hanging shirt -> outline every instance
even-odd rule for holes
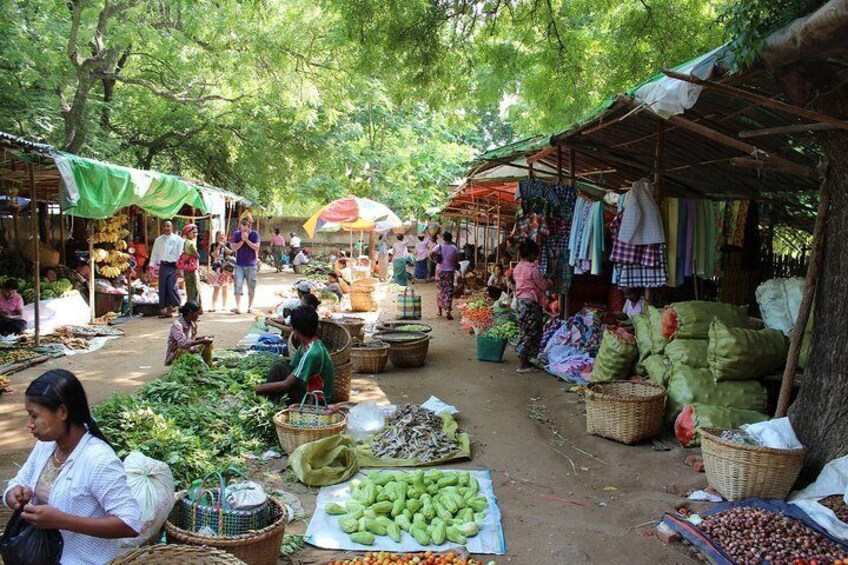
[[[653,187],[647,180],[642,179],[633,183],[624,207],[623,215],[619,234],[619,238],[626,243],[637,245],[660,243],[665,243],[665,238],[660,210],[652,194]]]
[[[429,243],[425,240],[416,243],[415,248],[415,261],[423,261],[427,259],[429,253],[430,247]]]
[[[295,377],[306,385],[307,392],[323,392],[325,399],[329,404],[332,400],[335,372],[333,362],[326,347],[321,340],[317,338],[305,346],[298,347],[291,360],[292,371]]]
[[[157,266],[163,262],[172,263],[176,263],[183,251],[184,241],[182,237],[174,233],[170,235],[161,235],[157,237],[154,243],[150,258],[150,265]]]

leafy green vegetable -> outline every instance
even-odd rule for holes
[[[512,321],[506,321],[489,329],[481,335],[486,337],[499,338],[510,340],[516,339],[519,337],[520,333],[519,329],[516,323]]]
[[[225,352],[217,356],[215,366],[210,369],[199,357],[192,355],[182,356],[172,365],[165,377],[148,383],[134,395],[115,394],[93,410],[99,425],[122,458],[135,449],[169,464],[179,485],[183,486],[213,470],[237,463],[242,455],[265,449],[277,441],[272,418],[278,407],[254,392],[254,386],[264,381],[266,373],[278,356],[258,351],[248,355]]]

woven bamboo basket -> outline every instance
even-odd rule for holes
[[[352,361],[334,367],[335,372],[332,402],[344,402],[350,400],[351,390],[351,377],[353,370]]]
[[[588,433],[628,444],[651,438],[660,432],[663,420],[666,391],[663,386],[651,383],[625,381],[591,384],[586,395],[586,420]]]
[[[349,361],[350,357],[351,335],[345,327],[339,324],[324,320],[319,321],[318,336],[326,347],[335,366],[341,365]],[[290,335],[288,343],[290,354],[293,354],[300,342]]]
[[[289,408],[276,413],[273,419],[281,446],[289,455],[294,452],[296,448],[303,444],[331,436],[344,433],[347,426],[347,416],[340,412],[331,414],[332,423],[327,425],[305,426],[294,425],[290,423],[292,414],[296,412],[296,409]]]
[[[354,372],[364,374],[378,374],[383,372],[388,361],[390,345],[380,342],[377,344],[372,344],[369,346],[358,346],[354,345],[351,349],[351,360]]]
[[[397,320],[395,321],[380,321],[377,327],[378,331],[407,332],[431,333],[433,329],[431,325],[415,320]],[[420,329],[405,329],[405,327],[417,327]]]
[[[704,428],[701,431],[701,445],[705,471],[709,484],[728,500],[740,500],[750,498],[784,498],[788,495],[800,472],[806,456],[806,449],[782,450],[742,444],[720,438],[722,429]]]
[[[238,536],[205,536],[176,527],[174,523],[182,523],[180,513],[183,507],[179,502],[179,498],[186,494],[180,494],[169,519],[165,524],[166,539],[169,544],[181,544],[195,546],[205,546],[224,551],[231,554],[249,565],[276,565],[278,558],[287,523],[287,515],[284,505],[276,499],[270,498],[269,503],[271,507],[271,524],[265,528]]]
[[[129,552],[109,562],[108,565],[245,565],[245,562],[231,554],[221,550],[209,547],[186,545],[172,545],[159,544],[150,546],[144,546]]]
[[[344,317],[336,322],[347,329],[351,337],[352,341],[356,343],[364,341],[364,328],[365,322],[363,319],[354,317]]]
[[[417,333],[417,339],[411,339],[394,341],[386,332],[378,332],[373,335],[374,339],[387,342],[390,346],[388,356],[393,366],[399,368],[410,368],[423,366],[429,349],[430,337],[422,333]],[[416,334],[416,332],[400,332],[411,336]]]
[[[352,289],[349,294],[352,312],[371,312],[375,310],[375,303],[372,295],[372,291],[363,291],[355,289]]]

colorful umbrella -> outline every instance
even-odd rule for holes
[[[310,218],[303,226],[309,237],[313,239],[315,231],[338,231],[342,229],[350,231],[385,231],[402,226],[402,221],[386,206],[371,199],[350,196],[333,201],[323,207]]]

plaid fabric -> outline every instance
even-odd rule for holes
[[[660,267],[664,259],[661,250],[661,244],[635,245],[624,242],[617,238],[623,213],[619,212],[615,217],[611,225],[611,230],[614,235],[613,240],[613,246],[610,258],[611,262],[619,264],[629,264],[650,267]]]
[[[659,257],[659,262],[658,266],[649,266],[638,264],[617,264],[613,283],[621,287],[639,287],[652,288],[664,286],[668,279],[668,273],[667,264],[665,260],[665,244],[659,244],[657,252]]]

